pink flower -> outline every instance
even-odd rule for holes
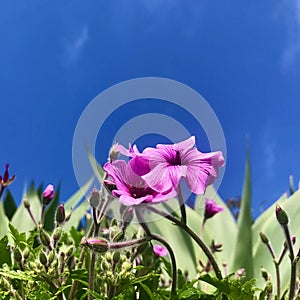
[[[119,197],[120,201],[123,205],[129,206],[134,205],[138,205],[142,203],[159,203],[168,200],[176,194],[172,188],[159,192],[149,187],[145,180],[139,175],[134,172],[129,163],[128,164],[122,160],[117,160],[112,163],[106,163],[103,168],[108,175],[112,180],[107,181],[111,188],[111,184],[114,183],[115,189],[111,191],[115,197]],[[143,159],[140,161],[138,158],[135,162],[135,166],[138,171],[143,175],[149,166],[145,165]]]
[[[224,208],[216,203],[214,200],[207,198],[206,197],[205,211],[204,218],[205,220],[212,217],[216,214],[224,210]]]
[[[9,170],[8,172],[9,166],[9,164],[6,164],[5,167],[5,171],[3,177],[0,175],[0,184],[3,188],[7,186],[13,182],[16,176],[17,175],[14,175],[10,177],[9,174]]]
[[[49,204],[52,199],[54,198],[55,194],[53,185],[49,184],[45,189],[43,192],[42,197],[43,195],[43,204],[45,205]]]
[[[153,246],[153,250],[156,257],[160,257],[158,256],[162,257],[166,256],[168,252],[166,248],[160,245],[156,244],[154,245]]]
[[[185,178],[188,186],[193,193],[198,194],[204,194],[207,186],[213,183],[213,182],[218,175],[218,168],[224,166],[224,158],[221,152],[202,153],[195,148],[195,137],[192,137],[180,143],[169,145],[158,144],[156,148],[146,148],[142,153],[149,161],[151,171],[145,174],[143,178],[148,184],[152,188],[158,191],[174,188],[177,188],[181,178]]]

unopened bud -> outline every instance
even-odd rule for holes
[[[53,237],[54,242],[57,243],[61,237],[62,235],[62,227],[57,227],[54,232],[52,237]]]
[[[97,189],[95,188],[94,188],[89,199],[89,204],[90,202],[91,207],[95,208],[99,208],[98,207],[100,203],[100,195]]]
[[[119,251],[115,251],[113,254],[113,261],[116,265],[119,261],[120,259],[120,252]]]
[[[285,211],[278,205],[276,205],[276,216],[278,221],[280,225],[286,225],[290,222],[289,221],[288,217]]]
[[[26,247],[23,252],[24,261],[25,260],[27,260],[29,258],[30,254],[30,249],[27,247]]]
[[[49,265],[54,261],[55,257],[55,250],[53,250],[55,249],[51,250],[48,256],[48,261]]]
[[[23,202],[24,205],[26,209],[30,208],[30,203],[26,197],[24,197]]]
[[[259,233],[262,243],[263,241],[264,244],[268,244],[269,242],[269,240],[266,235],[262,232]]]
[[[49,247],[47,248],[51,249],[51,245],[50,238],[47,232],[45,231],[41,228],[39,232],[39,234],[40,240],[43,245]]]
[[[47,263],[47,257],[44,251],[41,251],[39,255],[39,259],[42,265],[47,266],[48,261]]]
[[[57,208],[56,213],[56,222],[59,224],[61,224],[65,222],[65,213],[64,204],[59,204],[61,205]]]
[[[43,205],[48,205],[53,198],[54,198],[55,194],[53,185],[49,184],[43,192],[42,197],[43,195]]]
[[[108,243],[109,242],[103,239],[99,239],[93,238],[86,239],[84,236],[81,241],[81,245],[82,244],[93,250],[97,252],[103,253],[107,251],[109,248]]]
[[[66,254],[66,256],[69,257],[73,254],[74,248],[75,247],[71,246],[67,249]]]
[[[267,269],[261,268],[261,274],[265,281],[268,281],[269,279],[269,275],[267,271],[265,270]]]
[[[109,162],[111,162],[111,163],[115,161],[116,160],[117,160],[119,153],[116,148],[118,147],[115,147],[119,145],[118,144],[114,144],[111,148],[109,154]]]
[[[65,222],[68,222],[70,220],[72,212],[72,209],[70,210],[66,213]]]
[[[18,247],[14,249],[13,252],[14,257],[15,261],[20,262],[21,262],[23,257],[22,254],[22,253]]]

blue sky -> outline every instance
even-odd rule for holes
[[[73,171],[72,160],[72,139],[77,122],[82,112],[92,99],[104,90],[120,82],[139,77],[165,77],[184,83],[200,93],[208,102],[221,122],[227,145],[226,172],[219,191],[223,198],[240,195],[244,174],[246,143],[250,140],[253,189],[253,211],[254,215],[277,199],[284,192],[288,190],[288,176],[293,173],[296,183],[300,179],[300,141],[299,136],[300,94],[300,0],[256,1],[199,1],[195,0],[87,1],[14,1],[2,0],[0,4],[0,90],[2,134],[0,152],[2,168],[9,161],[11,172],[18,175],[10,190],[20,199],[24,185],[33,179],[38,183],[62,183],[62,200],[70,196],[78,187]]]

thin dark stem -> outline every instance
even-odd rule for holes
[[[0,185],[0,200],[1,198],[5,187],[2,185]]]
[[[30,207],[26,207],[27,210],[32,220],[37,228],[39,227],[37,222],[33,214],[32,213],[31,208]]]
[[[176,295],[177,279],[177,268],[175,256],[173,251],[170,245],[169,244],[165,239],[160,236],[155,234],[151,234],[150,238],[158,241],[166,247],[170,255],[171,260],[172,264],[172,284],[171,293],[172,295]]]
[[[147,206],[147,208],[155,213],[160,215],[168,219],[187,232],[200,247],[207,257],[211,264],[218,279],[221,280],[223,279],[221,272],[215,259],[209,248],[208,248],[204,242],[188,225],[183,223],[179,220],[171,215],[170,215],[151,206]]]
[[[45,210],[46,206],[44,205],[42,205],[41,216],[40,220],[40,224],[44,225],[42,224],[44,224]]]
[[[95,270],[96,253],[93,251],[92,251],[90,260],[89,275],[89,287],[90,291],[94,291],[95,272]],[[93,300],[93,296],[90,292],[88,295],[88,300]]]
[[[292,243],[290,233],[287,225],[282,225],[284,232],[286,240],[287,245],[289,250],[291,263],[291,270],[290,283],[289,296],[289,300],[293,300],[294,298],[295,293],[296,277],[296,265]]]
[[[109,204],[109,203],[112,199],[113,198],[108,195],[107,195],[105,200],[103,204],[99,213],[97,223],[100,226],[101,221],[107,208]],[[82,267],[87,249],[87,248],[84,247],[81,251],[79,259],[77,265],[77,269],[79,269]],[[78,285],[78,281],[76,280],[74,280],[72,286],[69,297],[69,300],[73,300],[75,296]],[[92,222],[87,235],[88,238],[91,237],[94,231],[95,226],[94,222]],[[102,185],[100,193],[102,191],[103,187],[103,185]]]
[[[269,241],[266,245],[273,259],[273,261],[275,265],[276,277],[277,291],[277,295],[278,299],[280,299],[281,289],[281,282],[280,278],[279,261],[276,261],[276,258],[275,253],[271,244]]]
[[[181,215],[181,222],[185,224],[186,224],[187,221],[186,212],[185,204],[180,184],[179,184],[177,188],[177,195],[180,207]]]
[[[158,235],[154,234],[152,234],[145,221],[142,213],[141,208],[137,207],[135,210],[136,216],[140,224],[144,230],[146,234],[150,240],[156,240],[162,243],[167,249],[170,255],[171,260],[172,264],[172,282],[171,293],[173,296],[176,295],[177,279],[177,268],[175,256],[173,251],[171,247],[167,241],[162,237]]]

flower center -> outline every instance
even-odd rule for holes
[[[149,187],[139,187],[131,185],[128,186],[131,196],[136,199],[144,197],[148,195],[152,195],[155,196],[155,191]]]
[[[170,164],[175,166],[176,165],[181,165],[181,161],[180,152],[176,150],[173,150],[172,157],[170,157],[170,159],[168,161]]]

